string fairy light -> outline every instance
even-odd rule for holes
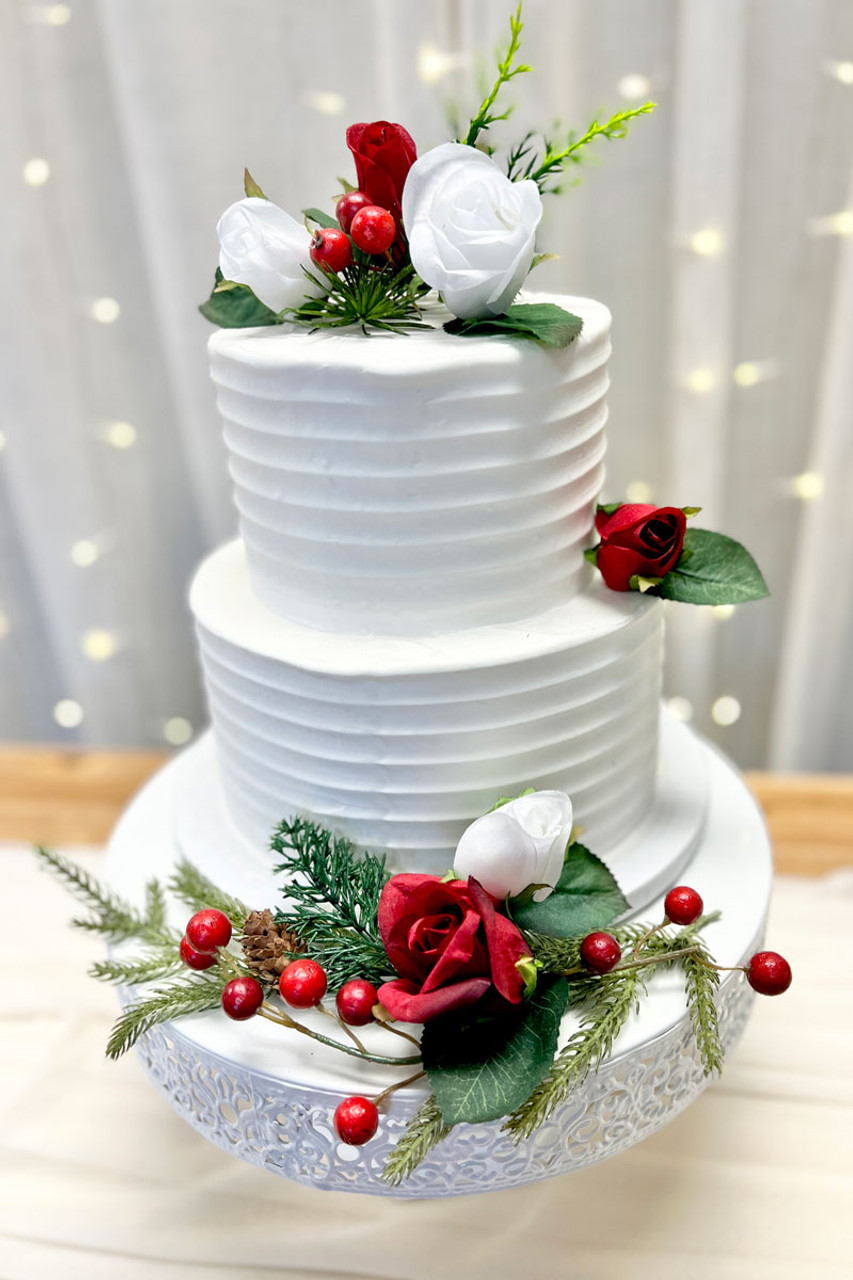
[[[734,615],[736,606],[732,604],[721,604],[712,606],[711,611],[714,618],[719,621],[728,621]]]
[[[339,93],[329,91],[309,90],[302,94],[303,103],[322,115],[335,116],[342,114],[346,107],[346,99]]]
[[[716,699],[711,708],[711,718],[718,725],[722,727],[729,727],[738,721],[741,715],[742,708],[738,699],[731,695],[723,695]]]
[[[59,727],[68,729],[77,728],[84,721],[84,712],[80,703],[72,699],[60,699],[53,708],[53,719]]]
[[[71,561],[75,566],[82,568],[89,567],[97,561],[101,553],[97,543],[93,539],[83,538],[73,543],[69,553]]]
[[[690,721],[693,717],[694,711],[692,703],[685,697],[681,696],[673,696],[668,699],[666,705],[669,712],[676,720],[686,723]]]
[[[619,80],[617,87],[619,93],[622,98],[629,101],[638,101],[648,98],[651,91],[651,82],[648,77],[638,73],[628,73]]]
[[[137,437],[136,429],[131,423],[124,421],[115,421],[108,425],[105,434],[106,441],[111,447],[121,450],[130,448],[135,444]]]
[[[698,230],[689,237],[688,244],[692,252],[700,256],[710,257],[718,255],[723,251],[724,241],[722,234],[717,228],[707,227]]]
[[[118,647],[118,641],[115,633],[104,629],[89,629],[83,635],[81,641],[81,650],[89,660],[97,662],[106,661],[116,654]]]
[[[715,383],[714,374],[708,369],[704,368],[700,368],[692,371],[686,375],[684,382],[687,389],[696,394],[705,394],[709,392],[713,389]]]
[[[25,162],[22,171],[23,183],[33,187],[38,187],[43,185],[49,180],[51,173],[49,161],[41,157],[32,157]]]
[[[433,44],[427,43],[420,46],[417,53],[416,65],[418,78],[425,84],[434,84],[453,71],[467,66],[469,61],[468,55],[464,53],[443,51]]]
[[[814,471],[806,471],[791,478],[788,484],[789,492],[794,496],[804,501],[814,501],[822,497],[824,490],[824,479],[822,475]]]
[[[114,298],[106,296],[92,300],[89,310],[92,319],[101,324],[113,324],[119,317],[121,312],[120,303]]]
[[[646,504],[653,501],[653,487],[648,483],[641,480],[631,481],[626,487],[625,492],[626,499],[629,503]]]
[[[6,612],[0,611],[0,640],[6,639],[11,629],[11,622]]]
[[[840,235],[844,236],[853,235],[853,209],[844,209],[833,214],[817,217],[810,220],[808,224],[808,231],[814,236]]]
[[[184,717],[176,716],[166,720],[162,728],[163,739],[169,744],[175,746],[182,746],[189,742],[193,736],[194,730],[191,722]]]

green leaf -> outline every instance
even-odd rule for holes
[[[531,272],[538,266],[548,261],[557,260],[559,259],[560,255],[552,253],[543,253],[535,253],[530,268]]]
[[[531,303],[511,306],[505,314],[464,319],[457,318],[443,325],[446,332],[461,336],[485,336],[489,335],[508,336],[535,340],[548,347],[561,348],[570,344],[581,332],[583,320],[553,303]]]
[[[630,577],[629,582],[630,589],[644,594],[652,591],[662,583],[663,578],[659,577],[646,577],[636,574]]]
[[[597,560],[600,543],[595,546],[584,550],[584,558],[595,567],[597,567]]]
[[[246,197],[253,197],[268,200],[268,198],[260,187],[252,177],[248,168],[244,168],[244,189]]]
[[[597,511],[608,515],[614,514],[623,504],[621,501],[616,501],[608,504],[598,504]]]
[[[277,315],[257,298],[249,287],[238,283],[224,280],[221,272],[217,268],[214,287],[209,299],[199,307],[200,312],[207,319],[223,328],[241,328],[279,324]]]
[[[326,229],[335,229],[340,230],[340,226],[336,219],[327,214],[323,211],[314,207],[309,207],[301,211],[307,219]]]
[[[548,1074],[554,1059],[561,1019],[567,1007],[568,991],[565,979],[543,979],[532,997],[509,1016],[487,1022],[449,1015],[427,1023],[424,1028],[422,1043],[423,1062],[444,1123],[450,1125],[462,1122],[475,1123],[496,1119],[508,1114],[523,1103]]]
[[[562,874],[554,890],[544,901],[513,905],[513,919],[522,928],[553,937],[567,938],[606,927],[629,906],[612,874],[602,861],[581,843],[570,845]]]
[[[686,506],[681,509],[688,519],[700,513],[702,509],[701,507],[690,506]]]
[[[674,569],[665,576],[656,593],[666,599],[701,605],[736,604],[763,598],[769,595],[767,585],[754,559],[740,543],[722,534],[698,528],[689,528],[685,534],[684,549],[690,554],[687,564],[682,556]]]

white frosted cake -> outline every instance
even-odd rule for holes
[[[219,550],[199,569],[192,591],[222,786],[229,813],[240,831],[261,846],[281,817],[306,811],[367,847],[390,851],[396,866],[444,871],[464,827],[497,800],[529,786],[567,791],[591,844],[604,854],[638,826],[654,800],[662,621],[662,603],[635,593],[611,593],[584,560],[603,477],[610,315],[600,303],[572,297],[561,301],[585,321],[581,337],[564,349],[550,350],[528,341],[452,337],[439,328],[398,339],[352,332],[284,333],[280,329],[220,330],[209,339],[210,359],[234,477],[243,540]],[[448,315],[436,305],[426,313],[438,326]]]

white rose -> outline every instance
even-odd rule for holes
[[[531,267],[535,249],[535,232],[542,215],[542,200],[534,181],[511,182],[488,155],[462,143],[445,143],[424,154],[410,167],[402,197],[403,220],[414,268],[424,281],[440,292],[448,309],[460,318],[502,314],[512,304]]]
[[[567,795],[555,791],[542,791],[523,796],[479,818],[466,829],[459,841],[454,860],[454,873],[463,879],[473,875],[493,897],[515,897],[531,884],[550,886],[535,892],[534,899],[541,902],[550,894],[561,875],[572,826],[572,805]]]
[[[247,197],[231,205],[222,215],[217,225],[220,247],[219,265],[224,278],[249,286],[262,303],[277,313],[288,307],[298,306],[308,296],[316,296],[323,292],[322,283],[306,277],[303,268],[311,268],[309,235],[304,225],[271,202],[257,197]]]
[[[519,797],[503,807],[521,826],[534,842],[537,858],[537,874],[532,882],[555,886],[562,872],[573,823],[573,813],[571,801],[566,794],[558,791],[537,791],[530,794]],[[550,891],[542,891],[534,896],[537,901],[543,900]]]

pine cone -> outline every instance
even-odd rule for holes
[[[246,962],[262,983],[271,986],[276,985],[280,975],[295,954],[303,949],[298,939],[281,924],[276,922],[270,909],[250,913],[244,924],[241,942]]]

